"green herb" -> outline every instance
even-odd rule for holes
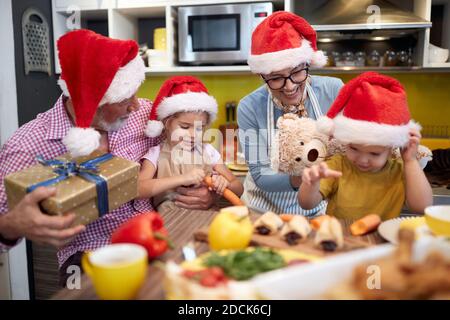
[[[224,255],[219,254],[214,252],[204,259],[203,264],[208,267],[216,266],[222,268],[226,275],[231,278],[237,280],[246,280],[251,278],[258,274],[284,267],[286,264],[282,256],[272,250],[258,247],[250,251],[243,250],[237,251]]]

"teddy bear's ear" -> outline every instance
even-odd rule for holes
[[[283,117],[279,117],[277,121],[277,124],[276,125],[278,129],[281,129],[283,126],[284,121],[284,117],[282,116]]]
[[[329,138],[328,136],[316,130],[315,132],[314,130],[313,138],[314,138],[321,141],[322,142],[326,145],[328,144],[330,139]]]
[[[289,114],[285,114],[277,119],[277,128],[280,129],[285,128],[294,121],[298,120],[299,119],[296,115],[287,113]]]

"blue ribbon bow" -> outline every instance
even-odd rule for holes
[[[73,161],[67,161],[55,159],[45,160],[42,156],[38,155],[37,160],[41,165],[52,167],[54,173],[58,174],[58,176],[54,178],[31,185],[26,189],[27,193],[31,192],[37,188],[43,186],[47,187],[69,178],[69,177],[77,175],[93,183],[95,183],[97,192],[97,204],[100,217],[109,212],[108,195],[107,181],[98,174],[98,165],[113,158],[113,154],[107,153],[99,157],[78,164]]]

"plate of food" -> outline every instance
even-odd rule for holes
[[[180,264],[168,262],[165,267],[165,279],[164,283],[167,299],[254,299],[259,298],[250,283],[251,279],[261,274],[301,264],[315,263],[321,260],[320,257],[291,250],[282,249],[278,250],[262,247],[250,247],[240,250],[226,250],[208,252],[191,261],[186,261]]]
[[[344,227],[336,218],[328,216],[321,216],[310,221],[306,218],[300,215],[278,214],[269,211],[260,215],[252,215],[251,219],[252,221],[236,218],[235,226],[231,229],[232,225],[223,221],[222,216],[229,211],[243,210],[248,212],[247,207],[233,207],[223,208],[219,214],[214,218],[210,226],[204,227],[195,232],[194,236],[197,241],[207,241],[213,249],[217,250],[217,237],[225,238],[223,242],[231,242],[240,238],[245,230],[249,230],[248,239],[251,245],[281,249],[287,249],[319,256],[323,256],[337,254],[370,246],[370,244],[348,234],[344,234]],[[230,245],[228,247],[222,246],[221,249],[230,248],[235,248]],[[229,228],[229,232],[225,231]]]
[[[231,171],[235,171],[246,172],[248,171],[248,166],[246,164],[234,163],[227,163],[227,165],[226,165]]]
[[[426,222],[424,217],[412,217],[400,217],[384,221],[379,225],[378,230],[379,234],[386,240],[394,244],[398,244],[398,234],[400,229],[408,229],[414,231],[416,239],[427,236],[432,237],[433,235],[427,226]]]
[[[264,299],[284,299],[288,300],[297,299],[450,299],[450,282],[448,276],[450,272],[450,243],[442,239],[434,238],[422,238],[416,241],[414,233],[410,230],[401,230],[398,246],[386,244],[363,250],[359,250],[328,258],[321,263],[289,268],[283,272],[275,271],[255,277],[251,282],[258,296]]]

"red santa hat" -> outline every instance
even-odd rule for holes
[[[409,130],[413,128],[420,131],[420,126],[411,120],[404,88],[396,79],[373,72],[366,72],[347,83],[340,91],[336,99],[330,108],[326,116],[319,118],[317,122],[318,131],[328,134],[344,144],[353,143],[358,144],[387,146],[395,148],[405,146],[409,140]]]
[[[316,32],[306,20],[292,13],[282,11],[278,11],[269,16],[257,26],[252,35],[251,55],[248,60],[248,64],[253,73],[264,74],[268,74],[288,68],[294,68],[302,63],[306,63],[315,67],[321,67],[326,64],[327,58],[322,51],[318,50],[316,40]]]
[[[170,78],[163,83],[155,100],[151,111],[146,131],[147,136],[152,137],[156,137],[160,135],[164,127],[161,120],[179,112],[197,112],[202,111],[207,112],[210,116],[210,122],[215,120],[217,113],[217,103],[214,97],[210,96],[204,84],[197,78],[190,76],[175,76]]]
[[[58,83],[64,94],[71,99],[75,115],[75,127],[71,128],[63,141],[71,155],[75,157],[89,154],[99,147],[100,135],[96,130],[90,127],[95,114],[99,106],[106,104],[118,103],[133,96],[145,78],[145,67],[142,59],[138,53],[138,44],[132,40],[120,40],[108,38],[91,31],[82,29],[70,32],[62,36],[57,42],[58,54],[62,71]]]

